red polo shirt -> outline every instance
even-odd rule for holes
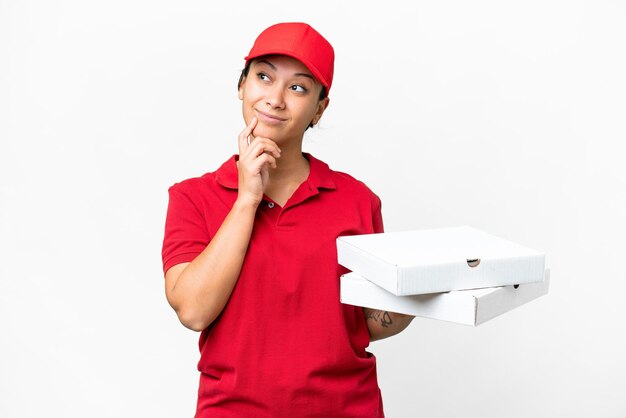
[[[379,232],[383,230],[380,199],[361,182],[346,174],[330,170],[326,164],[305,153],[310,163],[310,173],[283,208],[266,197],[258,207],[250,243],[239,279],[225,308],[215,321],[201,333],[199,344],[201,355],[198,368],[201,373],[196,417],[383,417],[382,400],[377,382],[375,358],[365,350],[370,339],[362,308],[340,304],[339,278],[346,270],[337,264],[336,241],[337,236]],[[216,171],[171,186],[162,256],[165,272],[173,265],[191,261],[205,248],[220,226],[236,199],[238,183],[235,155]]]

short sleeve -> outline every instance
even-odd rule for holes
[[[206,247],[210,240],[208,229],[202,212],[187,194],[175,185],[169,188],[169,201],[165,225],[165,230],[162,250],[163,272],[167,272],[168,269],[177,264],[193,261]]]
[[[384,228],[382,214],[382,203],[379,197],[373,194],[372,201],[372,215],[373,227],[374,233],[380,233],[384,232]]]

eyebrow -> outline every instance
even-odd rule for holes
[[[277,70],[276,66],[269,61],[265,59],[261,59],[263,60],[259,60],[258,63],[262,63],[266,64],[272,68],[275,72]],[[295,73],[294,76],[299,76],[306,77],[314,81],[316,81],[316,80],[311,74],[307,73]]]

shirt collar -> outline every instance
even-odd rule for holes
[[[307,153],[302,154],[309,160],[310,166],[310,172],[306,181],[310,186],[318,189],[322,188],[329,189],[335,189],[336,187],[331,175],[331,171],[328,165]],[[224,187],[232,189],[238,189],[238,178],[237,161],[239,156],[235,154],[220,166],[216,173],[216,181]]]

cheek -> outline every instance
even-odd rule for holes
[[[243,102],[244,106],[249,105],[254,102],[259,100],[260,95],[260,91],[259,87],[254,84],[251,80],[246,80],[242,87],[239,91],[239,97]]]
[[[317,106],[313,106],[309,105],[310,106],[306,106],[306,108],[302,110],[302,122],[305,127],[309,125],[309,124],[313,119],[315,115],[317,108]]]
[[[272,128],[262,124],[257,124],[257,125],[252,132],[252,136],[255,137],[259,137],[268,138],[274,140],[278,140],[281,138],[276,136],[277,134],[276,130],[273,130]]]
[[[243,115],[246,125],[248,124],[253,116],[253,112],[251,108],[250,107],[245,105],[245,102],[244,105],[242,107],[242,111]]]
[[[243,115],[246,125],[248,124],[254,115],[253,108],[255,101],[252,94],[251,90],[248,86],[240,95],[240,99],[242,100],[242,111]]]

